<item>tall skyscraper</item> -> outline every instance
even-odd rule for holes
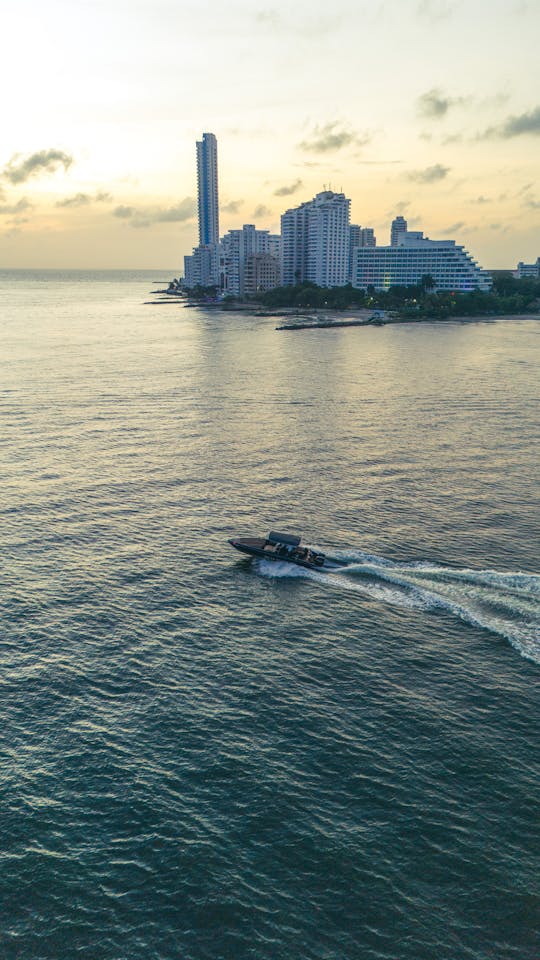
[[[198,212],[199,244],[193,251],[192,255],[184,257],[185,287],[192,288],[198,286],[216,286],[219,282],[219,219],[217,153],[217,140],[213,133],[204,133],[202,140],[196,143],[197,162]]]
[[[198,213],[199,239],[199,246],[205,246],[219,243],[218,171],[217,166],[217,141],[215,135],[211,133],[203,133],[203,139],[196,144],[197,152]]]

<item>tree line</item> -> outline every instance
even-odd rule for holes
[[[515,279],[510,272],[501,271],[494,274],[492,291],[488,292],[476,290],[464,293],[443,291],[435,292],[433,279],[426,275],[419,284],[407,287],[395,286],[386,291],[376,291],[374,287],[368,287],[365,291],[356,289],[350,285],[331,288],[322,288],[310,283],[278,288],[259,294],[256,299],[262,305],[271,309],[288,308],[341,310],[353,308],[370,308],[392,312],[405,319],[425,318],[429,317],[442,319],[453,316],[492,315],[514,314],[540,311],[540,279]]]
[[[443,319],[455,316],[484,316],[540,312],[540,279],[515,279],[510,271],[495,271],[493,275],[493,286],[490,292],[475,290],[468,292],[436,292],[434,279],[428,275],[424,276],[419,284],[411,286],[395,286],[385,291],[378,291],[370,285],[365,291],[354,288],[350,285],[328,288],[323,288],[309,282],[275,288],[269,291],[261,292],[250,298],[243,298],[243,302],[252,302],[271,310],[288,309],[325,309],[337,311],[359,308],[387,311],[404,319]],[[207,301],[215,299],[219,294],[218,287],[200,287],[187,291],[190,300]],[[234,306],[238,299],[229,295],[222,300],[224,305]]]

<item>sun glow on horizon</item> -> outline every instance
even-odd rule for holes
[[[7,102],[0,166],[0,264],[6,266],[147,267],[179,264],[197,241],[195,143],[204,129],[215,132],[219,146],[221,232],[248,222],[275,231],[285,208],[311,198],[328,182],[351,198],[351,221],[374,228],[379,243],[386,242],[391,218],[401,211],[431,238],[453,237],[488,268],[513,267],[518,259],[536,259],[540,251],[540,189],[537,185],[540,136],[540,106],[534,98],[540,75],[535,39],[540,31],[540,8],[513,0],[450,2],[337,0],[330,15],[326,3],[301,1],[292,12],[283,0],[258,9],[244,0],[225,10],[213,2],[161,0],[129,8],[120,0],[88,9],[56,0],[45,11],[33,0],[26,0],[13,13],[13,38],[3,57],[4,89],[11,89],[21,61],[28,65]],[[54,35],[52,54],[42,37]]]

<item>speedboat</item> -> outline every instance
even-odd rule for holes
[[[328,561],[325,555],[310,548],[301,546],[301,537],[289,534],[271,531],[267,538],[247,538],[229,539],[229,543],[238,550],[249,555],[273,561],[286,561],[313,570],[325,570],[336,565]]]

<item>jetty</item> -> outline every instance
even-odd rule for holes
[[[309,317],[304,319],[296,318],[276,327],[275,330],[293,330],[316,329],[364,326],[383,326],[388,321],[386,316],[381,312],[377,312],[369,317],[344,319],[325,317]]]

